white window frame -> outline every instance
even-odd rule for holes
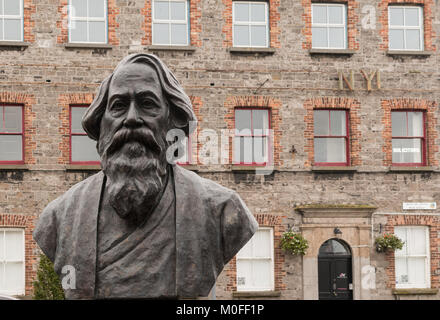
[[[3,7],[2,10],[3,14],[0,17],[2,25],[3,34],[1,36],[0,42],[3,41],[12,41],[21,42],[23,41],[24,33],[24,24],[23,19],[24,21],[23,15],[24,17],[23,6],[23,0],[19,0],[20,2],[20,15],[5,15],[4,12],[4,0],[2,3]],[[17,40],[6,40],[4,37],[5,32],[5,28],[4,21],[9,19],[12,20],[20,19],[21,23],[21,39]]]
[[[69,43],[80,43],[103,44],[108,44],[108,0],[101,0],[104,1],[104,18],[94,17],[89,17],[88,8],[88,1],[97,1],[95,0],[87,0],[87,17],[73,17],[71,8],[73,8],[72,4],[72,0],[69,0],[69,12],[68,17],[69,21],[68,26],[68,33]],[[71,41],[71,25],[73,21],[79,21],[86,22],[87,30],[87,41]],[[90,22],[102,22],[105,21],[105,38],[103,42],[93,42],[89,41],[90,33],[89,28]]]
[[[388,35],[389,51],[424,51],[424,24],[423,7],[419,6],[403,6],[389,5],[388,8],[388,29],[389,27]],[[406,30],[420,30],[420,49],[406,49]],[[392,29],[399,30],[403,30],[404,34],[404,49],[391,49],[390,46],[391,39],[390,38],[390,30]],[[411,9],[417,8],[419,12],[419,18],[420,26],[405,26],[405,10],[408,8],[413,8]],[[395,8],[399,8],[403,9],[403,20],[404,26],[391,26],[391,20],[390,7]]]
[[[426,255],[418,255],[400,254],[401,250],[395,250],[395,261],[397,256],[401,258],[404,257],[408,258],[411,257],[416,258],[420,258],[425,257],[425,271],[426,271],[425,275],[426,283],[422,288],[430,288],[431,284],[430,263],[430,248],[429,227],[427,226],[395,226],[395,229],[398,228],[406,229],[406,233],[410,229],[423,229],[425,232]],[[411,288],[420,288],[420,286],[413,284],[407,283],[409,284],[401,284],[397,283],[397,274],[396,261],[395,263],[395,270],[396,284],[396,288],[400,288],[404,289]]]
[[[233,16],[232,25],[233,47],[265,48],[269,47],[269,28],[270,28],[268,16],[268,3],[265,1],[233,1],[232,10],[232,18]],[[247,22],[239,21],[235,21],[235,4],[261,4],[264,3],[265,7],[265,22],[253,22],[249,21]],[[250,46],[242,45],[237,45],[234,38],[235,30],[235,25],[242,25],[249,26],[249,40]],[[264,46],[252,46],[252,37],[251,26],[266,26],[266,42]],[[249,17],[251,17],[250,8],[251,6],[249,5]]]
[[[274,239],[273,232],[274,232],[272,227],[259,227],[258,230],[269,230],[270,234],[270,257],[264,257],[266,258],[258,257],[259,258],[254,257],[250,257],[242,256],[239,252],[236,256],[236,265],[238,265],[239,261],[242,260],[249,260],[253,261],[258,260],[270,260],[270,266],[271,272],[270,277],[271,287],[267,288],[247,287],[239,287],[238,284],[238,272],[237,275],[237,291],[243,292],[256,291],[273,291],[274,289]]]
[[[171,6],[169,6],[169,19],[155,19],[155,4],[156,0],[152,0],[152,45],[160,45],[167,46],[165,45],[174,46],[190,46],[190,23],[188,14],[188,10],[189,0],[158,0],[156,1],[171,2],[183,2],[185,5],[185,20],[175,20],[171,19]],[[171,43],[171,24],[186,24],[187,28],[187,35],[185,44],[175,44]],[[165,24],[169,24],[169,44],[159,43],[155,42],[154,35],[154,26],[156,23]]]
[[[22,290],[18,291],[0,291],[0,294],[15,295],[24,295],[25,293],[26,280],[25,265],[25,251],[26,247],[25,240],[25,232],[24,228],[9,228],[1,227],[0,230],[0,237],[3,237],[4,252],[6,253],[6,248],[5,233],[8,231],[13,231],[17,232],[18,231],[22,232],[23,249],[22,254],[22,260],[16,261],[12,261],[0,260],[0,274],[1,272],[0,280],[2,276],[7,276],[5,273],[5,267],[6,263],[11,262],[16,262],[14,263],[22,262],[23,286]]]
[[[347,11],[348,9],[346,4],[330,3],[311,3],[311,18],[312,38],[313,36],[313,27],[322,27],[326,28],[327,32],[327,41],[328,47],[311,47],[314,49],[347,49],[347,36],[348,32],[347,27],[348,29],[347,18]],[[330,39],[329,34],[330,27],[344,27],[344,42],[343,47],[330,47],[329,40]],[[343,24],[330,24],[329,21],[328,7],[343,7]],[[327,23],[313,23],[313,6],[322,6],[327,7],[327,19]]]

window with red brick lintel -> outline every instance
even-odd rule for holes
[[[341,1],[339,0],[316,1],[312,0],[302,0],[302,5],[304,9],[303,17],[304,27],[302,31],[305,38],[302,49],[309,50],[313,48],[320,49],[338,49],[359,50],[359,45],[358,37],[360,33],[357,26],[359,19],[357,12],[359,5],[358,1],[352,0]]]
[[[437,106],[435,102],[422,99],[417,99],[405,98],[403,99],[396,99],[382,100],[381,104],[383,111],[383,115],[382,122],[384,126],[383,132],[384,146],[383,144],[384,160],[384,166],[434,166],[439,164],[434,155],[438,152],[438,146],[436,142],[438,135],[436,128],[437,116],[436,118]]]
[[[142,28],[145,34],[141,42],[143,45],[186,46],[201,47],[202,43],[201,36],[202,25],[201,24],[201,0],[169,0],[163,1],[149,0],[145,0],[145,5],[141,12],[144,17]]]
[[[236,47],[260,47],[281,48],[280,38],[281,30],[279,26],[280,16],[278,9],[280,5],[280,0],[267,0],[266,2],[258,1],[244,1],[222,0],[224,6],[223,17],[224,25],[222,31],[224,35],[223,47],[227,48]]]
[[[379,4],[379,21],[381,26],[379,33],[382,38],[382,42],[380,45],[380,50],[435,51],[435,32],[433,26],[433,14],[434,0],[381,0]]]
[[[304,135],[306,140],[305,151],[308,155],[305,165],[306,167],[317,166],[357,166],[361,165],[360,152],[361,148],[360,141],[361,134],[359,129],[360,123],[360,119],[358,115],[360,108],[360,104],[356,99],[341,97],[323,97],[305,100],[304,107],[307,111],[304,119],[306,126]]]

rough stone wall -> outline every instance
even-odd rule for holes
[[[430,28],[424,39],[431,56],[387,56],[384,47],[384,36],[383,0],[349,1],[358,17],[351,20],[354,29],[353,36],[354,55],[310,55],[304,44],[308,42],[306,19],[309,0],[271,1],[271,27],[277,28],[271,36],[271,44],[276,53],[232,53],[227,50],[229,21],[225,17],[230,0],[194,1],[198,6],[191,6],[191,15],[198,17],[198,35],[192,35],[196,51],[148,50],[148,32],[145,20],[147,0],[110,1],[114,9],[114,32],[111,49],[95,48],[66,48],[63,39],[61,0],[25,0],[25,11],[28,16],[25,39],[30,45],[24,48],[0,46],[0,97],[11,94],[33,98],[31,102],[19,102],[31,106],[25,147],[29,155],[25,159],[27,170],[0,166],[0,215],[24,215],[35,219],[49,202],[92,173],[86,170],[67,171],[63,109],[67,106],[58,99],[69,94],[94,94],[99,84],[126,54],[137,52],[154,52],[169,66],[190,96],[197,97],[200,119],[199,130],[206,128],[218,131],[229,128],[228,117],[231,109],[224,106],[233,97],[262,96],[277,102],[278,129],[280,133],[276,157],[275,173],[268,176],[256,176],[251,173],[231,172],[231,165],[214,164],[197,166],[199,174],[238,191],[253,213],[278,216],[282,227],[301,225],[301,216],[294,211],[295,206],[303,204],[366,204],[378,206],[378,213],[402,213],[402,202],[440,202],[438,135],[440,124],[437,115],[429,123],[431,150],[429,157],[433,172],[413,173],[389,172],[386,151],[386,125],[383,120],[386,114],[382,101],[394,99],[422,99],[432,101],[437,105],[440,100],[438,56],[436,49],[440,40],[433,35],[440,34],[440,10],[432,1],[413,0],[429,6]],[[356,111],[358,136],[358,171],[353,173],[318,173],[309,171],[310,156],[306,117],[309,111],[307,101],[323,97],[340,97],[354,99],[360,104]],[[278,258],[284,261],[279,271],[281,299],[299,299],[303,298],[301,258],[280,253]],[[386,270],[389,266],[388,258],[371,250],[371,264],[376,267],[376,289],[372,291],[372,298],[393,299],[389,286],[390,278]],[[218,279],[217,298],[230,298],[231,273],[229,265]],[[382,89],[368,91],[362,69],[368,74],[380,69]],[[366,17],[362,10],[367,4],[375,8],[375,29],[364,29],[361,22]],[[348,75],[350,70],[354,71],[354,90],[339,89],[338,71]],[[387,216],[374,215],[373,224],[376,236],[379,224],[387,225]],[[27,284],[34,274],[28,273]],[[38,265],[34,264],[30,268],[35,271]],[[440,274],[438,267],[432,273]]]

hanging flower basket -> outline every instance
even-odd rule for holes
[[[295,233],[291,231],[286,231],[288,232],[283,233],[280,243],[281,248],[286,251],[294,255],[305,255],[308,248],[308,242],[301,234]]]
[[[393,234],[385,234],[382,236],[378,237],[375,239],[376,247],[376,251],[378,252],[382,252],[399,250],[403,248],[404,242],[399,238]]]

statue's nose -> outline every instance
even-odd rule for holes
[[[130,104],[128,112],[126,117],[124,121],[124,126],[129,127],[137,127],[141,125],[142,125],[142,119],[139,117],[138,112],[136,108],[135,102],[132,101]]]

